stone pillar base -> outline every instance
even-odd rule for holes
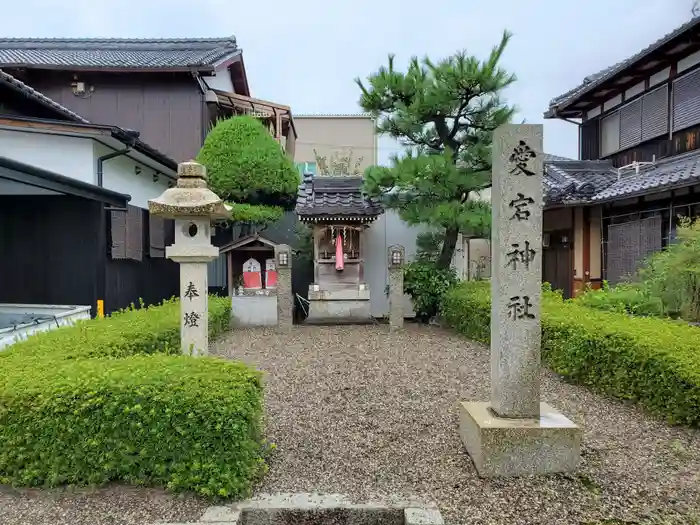
[[[479,476],[483,478],[503,476],[519,476],[568,472],[574,471],[579,464],[582,435],[582,429],[545,402],[540,405],[541,416],[539,421],[528,419],[505,419],[497,417],[490,409],[488,402],[461,402],[459,406],[460,428],[460,437],[473,461]]]

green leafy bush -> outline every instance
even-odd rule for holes
[[[638,401],[644,406],[666,418],[669,422],[700,426],[700,329],[681,322],[650,317],[635,317],[621,313],[595,310],[570,301],[563,301],[553,293],[544,293],[542,301],[542,357],[552,370],[568,378],[597,388],[616,397]],[[448,325],[470,338],[484,342],[490,340],[490,293],[488,284],[479,282],[462,283],[445,294],[442,307],[443,318]]]
[[[457,283],[455,272],[451,269],[438,269],[434,263],[419,260],[407,264],[404,269],[404,292],[411,297],[417,318],[425,322],[438,313],[444,293]]]
[[[590,289],[579,295],[574,301],[584,306],[597,309],[641,316],[664,316],[664,307],[661,299],[652,295],[647,287],[638,283],[622,283],[610,288],[605,282],[603,288],[596,290]]]
[[[575,301],[582,305],[602,310],[624,312],[637,316],[650,316],[679,318],[689,321],[700,321],[700,221],[691,221],[683,218],[678,226],[676,240],[660,251],[654,253],[645,260],[633,282],[621,283],[611,288],[606,284],[599,290],[589,290],[577,297]]]
[[[197,158],[207,169],[209,184],[212,190],[225,200],[254,205],[287,207],[294,204],[300,179],[292,160],[286,154],[260,121],[250,116],[239,116],[219,121],[208,134]],[[254,212],[249,208],[240,212],[248,215]]]
[[[265,468],[261,432],[262,390],[260,373],[240,363],[205,357],[197,358],[179,355],[179,303],[172,300],[160,306],[124,311],[104,319],[96,319],[30,337],[0,353],[0,483],[19,485],[97,484],[113,481],[147,485],[161,485],[175,491],[191,490],[205,496],[226,497],[245,495]],[[210,332],[213,336],[229,325],[230,299],[210,297]]]
[[[700,321],[700,220],[691,221],[686,218],[681,220],[677,230],[677,239],[661,251],[655,253],[649,257],[640,271],[641,280],[652,296],[659,298],[663,305],[665,314],[675,317],[680,317],[688,321]]]

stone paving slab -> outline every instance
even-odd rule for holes
[[[276,494],[261,495],[245,501],[225,506],[210,506],[198,522],[170,523],[157,522],[148,525],[263,525],[286,524],[303,525],[319,522],[330,525],[334,523],[350,525],[445,525],[438,508],[422,506],[417,501],[403,500],[372,501],[364,504],[353,504],[347,497],[339,494],[282,493]]]

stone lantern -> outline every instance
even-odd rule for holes
[[[404,286],[403,265],[405,261],[405,247],[401,245],[393,245],[388,248],[389,291],[389,305],[390,309],[389,322],[391,331],[398,330],[403,327],[404,319]]]
[[[149,214],[175,220],[174,244],[166,247],[166,256],[180,265],[181,338],[182,352],[189,355],[202,355],[208,353],[208,296],[207,263],[217,258],[219,254],[219,248],[211,244],[212,220],[230,218],[230,213],[217,195],[208,188],[206,180],[206,167],[193,161],[178,164],[178,179],[175,187],[167,189],[158,197],[149,201]]]

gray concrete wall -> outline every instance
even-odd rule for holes
[[[277,326],[277,295],[273,294],[268,296],[234,296],[231,298],[232,302],[232,323],[236,326]]]

